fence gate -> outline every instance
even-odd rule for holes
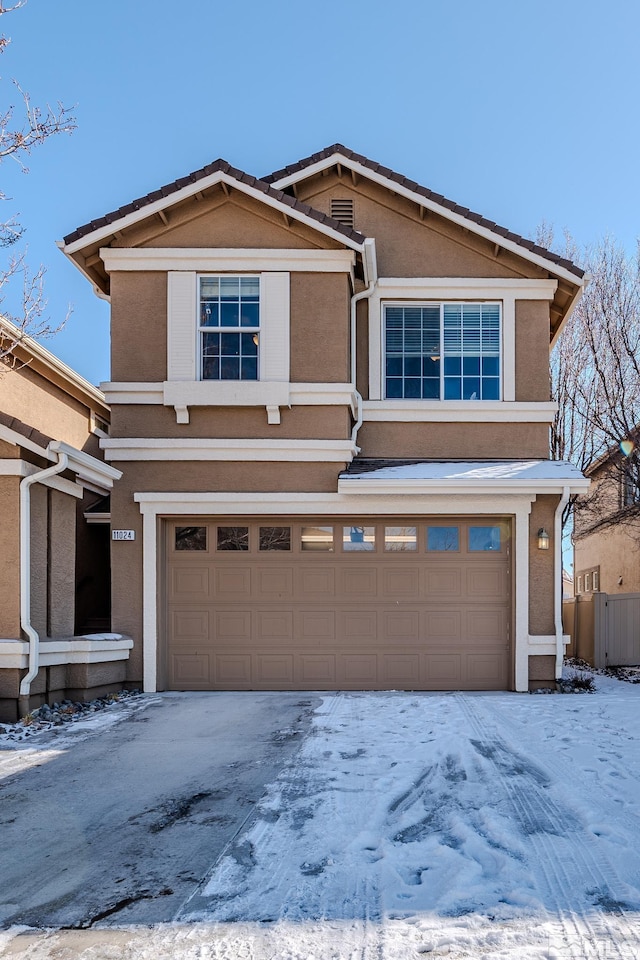
[[[594,665],[598,668],[609,666],[632,666],[640,664],[640,593],[613,595],[602,593],[594,593],[593,598],[595,607],[594,614]]]

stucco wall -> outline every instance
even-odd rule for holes
[[[295,272],[290,275],[290,330],[291,380],[295,382],[345,382],[349,379],[350,295],[348,274],[300,273]],[[167,375],[167,272],[140,271],[131,273],[119,271],[111,275],[112,304],[111,375],[114,382],[163,382]]]
[[[18,522],[19,510],[19,477],[0,476],[0,543],[2,547],[0,551],[0,638],[11,639],[20,638],[20,607],[19,526]]]
[[[48,578],[47,574],[49,558],[48,543],[48,488],[35,483],[30,489],[31,513],[31,537],[30,544],[31,556],[30,560],[31,578],[31,620],[33,627],[39,635],[46,637],[48,624]]]
[[[559,502],[559,497],[555,495],[539,495],[533,504],[530,517],[529,554],[530,578],[529,609],[529,632],[533,635],[555,635],[554,602],[555,582],[554,559],[554,524],[555,510]],[[537,548],[537,533],[542,526],[550,533],[551,541],[549,550],[544,551]]]
[[[494,244],[470,233],[442,218],[428,212],[422,222],[415,204],[386,189],[363,179],[355,187],[350,179],[331,173],[327,176],[317,177],[300,184],[298,188],[299,199],[330,215],[331,198],[352,199],[354,204],[355,229],[375,238],[380,276],[401,277],[451,277],[455,276],[516,278],[524,276],[546,278],[546,274],[539,268],[504,250],[496,257]]]
[[[49,612],[48,635],[52,637],[65,637],[72,636],[74,632],[76,535],[76,503],[75,498],[55,490],[49,490],[49,549],[50,561],[49,584]]]
[[[75,539],[76,505],[75,498],[39,484],[34,484],[30,489],[31,515],[31,622],[39,636],[64,637],[73,636],[74,627],[75,585]],[[17,527],[17,512],[14,521]]]
[[[517,300],[516,305],[516,401],[550,401],[549,351],[549,303],[542,301]]]
[[[325,237],[306,224],[290,219],[290,226],[286,226],[281,213],[238,192],[232,193],[230,198],[223,197],[222,190],[219,195],[203,202],[195,199],[183,205],[180,211],[168,211],[169,224],[166,228],[159,220],[128,229],[121,241],[115,242],[114,246],[138,245],[149,248],[187,247],[224,248],[329,248],[339,246],[338,242]]]
[[[358,444],[362,450],[361,456],[370,457],[424,459],[446,459],[543,458],[548,457],[548,428],[543,424],[479,423],[430,423],[426,422],[402,424],[390,422],[365,422],[358,433]]]
[[[167,361],[166,355],[167,335],[167,272],[152,272],[140,271],[134,273],[116,272],[111,275],[111,380],[116,381],[140,381],[159,382],[166,379]]]
[[[295,406],[290,409],[285,407],[280,410],[281,421],[279,425],[268,425],[266,407],[200,407],[194,406],[189,409],[189,424],[177,424],[174,408],[157,405],[114,405],[112,416],[112,436],[126,438],[194,438],[299,439],[346,439],[351,433],[350,411],[346,406]]]
[[[47,380],[28,365],[22,365],[12,369],[5,369],[0,372],[0,410],[32,426],[46,435],[66,442],[82,450],[90,434],[89,408]]]
[[[292,273],[290,286],[291,306],[291,331],[290,340],[291,362],[291,381],[296,382],[345,382],[350,380],[349,365],[350,341],[350,282],[347,274]]]

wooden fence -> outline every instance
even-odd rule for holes
[[[563,602],[563,631],[572,637],[565,655],[582,659],[599,668],[610,666],[631,666],[640,664],[640,593],[611,595],[603,593],[596,593]]]

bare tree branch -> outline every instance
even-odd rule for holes
[[[6,366],[11,359],[12,351],[25,335],[38,338],[52,336],[63,326],[70,312],[58,323],[52,324],[45,315],[47,302],[44,296],[44,265],[31,272],[26,263],[26,250],[9,254],[5,264],[0,263],[0,313],[12,323],[17,331],[8,336],[5,330],[0,341],[0,360]],[[8,158],[15,160],[24,172],[29,173],[25,161],[34,149],[56,134],[72,132],[77,127],[72,111],[58,102],[56,106],[37,107],[33,104],[29,95],[17,80],[12,80],[13,85],[18,94],[19,107],[11,103],[4,109],[0,108],[0,164]],[[23,235],[23,228],[15,214],[0,221],[0,249],[14,247]],[[21,297],[12,296],[10,301],[19,300],[19,307],[10,312],[4,308],[9,284],[13,290],[16,284],[21,284]],[[15,0],[9,5],[0,0],[0,16],[17,11],[25,5],[28,0]],[[0,53],[5,51],[11,40],[4,33],[0,38]],[[0,201],[7,201],[6,196],[0,189]]]
[[[640,438],[640,255],[630,259],[609,237],[585,252],[581,258],[591,276],[591,281],[557,343],[551,358],[552,395],[559,407],[552,427],[551,454],[553,458],[569,460],[584,471],[601,460],[602,464],[593,471],[592,491],[567,506],[565,522],[575,513],[576,532],[618,522],[637,526],[640,536],[640,465],[636,445]],[[544,239],[553,241],[553,234],[545,223],[540,228]],[[575,259],[575,245],[569,236],[564,244],[573,246],[571,259]]]

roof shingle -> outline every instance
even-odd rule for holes
[[[223,172],[239,182],[258,190],[309,218],[319,222],[359,244],[364,242],[365,236],[319,211],[260,180],[232,166],[224,159],[219,159],[202,168],[163,186],[99,218],[81,226],[64,238],[64,244],[68,245],[145,207],[156,201],[171,196],[190,184],[193,184],[217,172]]]

